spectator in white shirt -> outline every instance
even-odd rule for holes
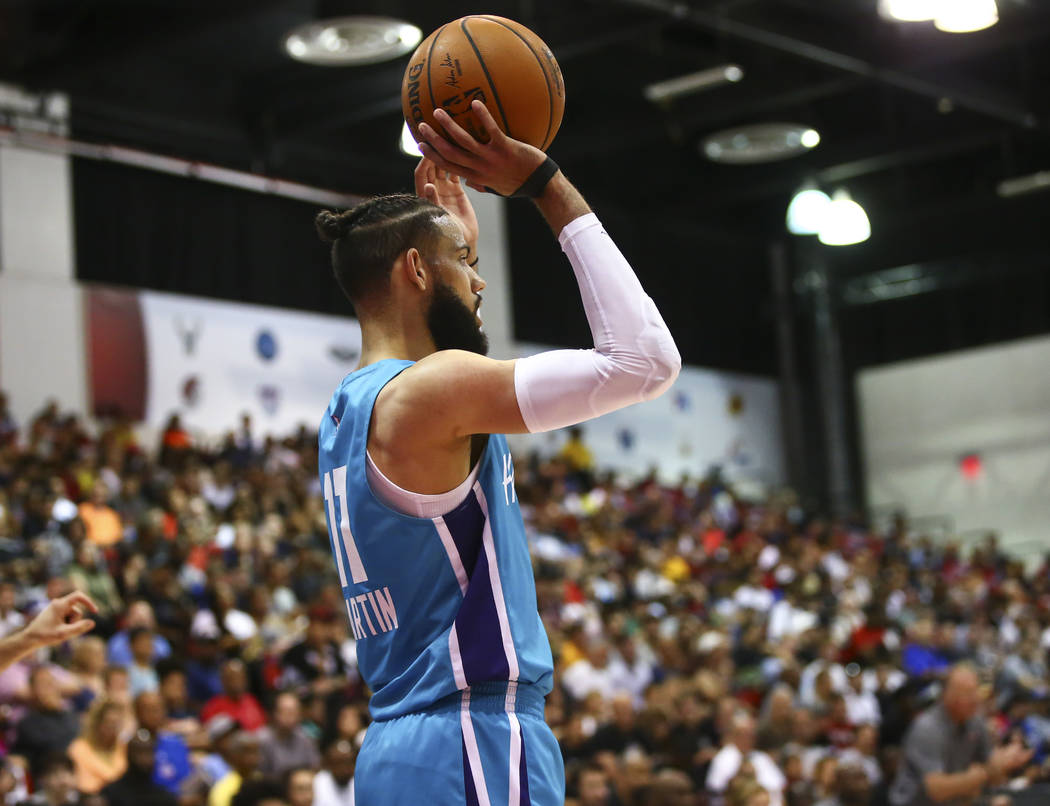
[[[593,693],[605,695],[612,691],[614,679],[610,661],[609,645],[602,639],[593,639],[587,646],[586,655],[568,666],[562,677],[563,685],[575,701],[581,702]]]
[[[644,703],[644,692],[653,680],[654,673],[653,664],[640,652],[635,637],[624,636],[617,641],[616,650],[609,664],[612,691],[629,694],[636,708],[640,708]]]
[[[354,773],[356,761],[356,751],[349,741],[341,740],[331,745],[325,753],[323,767],[313,778],[313,806],[355,806],[354,787]]]
[[[754,568],[750,571],[747,581],[736,590],[733,598],[738,608],[753,610],[762,613],[769,613],[775,602],[775,598],[772,592],[762,584],[763,573],[758,568]]]
[[[706,789],[717,796],[725,792],[730,782],[738,772],[745,761],[751,764],[758,784],[769,793],[770,806],[782,806],[786,778],[771,757],[764,752],[755,750],[756,728],[754,718],[742,711],[736,714],[731,723],[726,743],[711,761],[706,781]]]
[[[863,676],[859,672],[852,677],[848,677],[848,689],[844,694],[849,722],[854,725],[881,725],[881,707],[877,698],[873,692],[865,689]]]

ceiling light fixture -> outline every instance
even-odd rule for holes
[[[728,64],[659,82],[646,86],[643,90],[644,97],[655,104],[671,101],[681,96],[717,87],[727,83],[737,83],[744,79],[744,70],[737,64]]]
[[[408,126],[407,121],[403,121],[403,125],[400,138],[400,148],[401,152],[409,156],[422,157],[423,155],[419,147]]]
[[[284,45],[286,52],[296,60],[321,66],[345,66],[373,64],[397,58],[412,51],[422,38],[422,31],[416,26],[392,18],[368,16],[349,16],[313,22],[297,27],[285,36]]]
[[[788,208],[786,221],[789,232],[798,235],[815,235],[819,233],[828,208],[832,202],[830,197],[811,182],[807,184],[796,193]]]
[[[868,240],[871,235],[871,227],[869,218],[863,207],[852,199],[846,190],[842,189],[836,191],[832,198],[831,204],[827,206],[818,236],[821,243],[832,246],[844,246],[857,244]]]
[[[808,152],[820,143],[820,134],[810,126],[794,123],[761,123],[735,128],[711,134],[699,145],[703,154],[712,161],[731,164],[757,164],[792,158]]]
[[[938,30],[951,33],[968,33],[986,29],[996,24],[999,20],[998,9],[996,0],[942,0],[940,7],[935,17],[935,25]]]
[[[880,0],[879,7],[879,14],[885,18],[906,22],[920,22],[933,20],[943,4],[941,0]]]

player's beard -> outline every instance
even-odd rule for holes
[[[427,322],[431,335],[438,350],[453,349],[464,350],[487,356],[489,346],[487,335],[481,330],[476,317],[477,308],[471,309],[460,299],[449,285],[440,282],[436,287],[427,315]]]

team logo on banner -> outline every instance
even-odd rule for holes
[[[352,347],[335,344],[331,344],[328,349],[328,355],[334,360],[341,363],[350,363],[356,360],[359,356],[359,351]]]
[[[194,355],[202,330],[202,321],[199,319],[191,319],[187,322],[180,316],[174,317],[174,327],[177,335],[182,345],[186,355]]]
[[[276,386],[270,385],[262,385],[258,390],[261,406],[266,413],[272,416],[277,412],[280,404],[280,391]]]
[[[189,408],[193,408],[197,406],[200,401],[201,393],[201,381],[197,375],[191,375],[185,379],[181,387],[181,394],[184,405]]]
[[[276,357],[278,349],[276,338],[272,332],[268,330],[263,330],[259,332],[256,341],[256,348],[259,355],[264,361],[271,361]]]

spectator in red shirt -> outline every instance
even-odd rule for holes
[[[237,721],[245,731],[254,731],[266,725],[265,713],[256,698],[247,691],[247,674],[243,662],[237,659],[229,659],[222,665],[221,678],[223,693],[212,698],[204,706],[201,713],[202,722],[206,722],[220,714],[225,714]]]

